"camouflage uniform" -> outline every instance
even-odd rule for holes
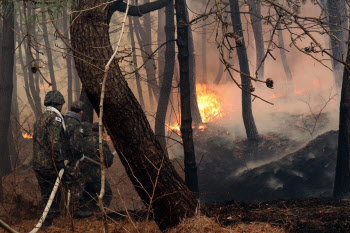
[[[64,168],[64,162],[67,158],[64,152],[64,121],[61,114],[47,109],[38,119],[34,124],[33,145],[33,155],[32,164],[41,190],[42,198],[42,205],[46,205],[52,190],[60,169]],[[65,102],[61,93],[57,91],[51,91],[46,94],[44,105],[53,107],[57,105],[63,105]],[[60,188],[48,214],[48,221],[53,218],[54,215],[59,214]],[[55,111],[60,111],[56,109]]]
[[[80,202],[81,204],[89,206],[90,209],[94,210],[98,210],[97,203],[97,197],[100,192],[101,186],[101,171],[100,166],[89,161],[85,159],[82,163],[81,171],[84,176],[86,180],[84,188],[84,192]],[[100,163],[99,144],[98,123],[94,123],[93,128],[90,123],[85,122],[83,123],[84,133],[84,153],[85,157],[89,157],[99,163]],[[106,141],[103,139],[103,152],[105,163],[106,169],[112,165],[114,156],[111,152]],[[106,178],[105,185],[105,194],[103,200],[104,206],[108,207],[110,205],[112,198],[112,191],[109,183]]]
[[[79,159],[81,159],[83,155],[83,130],[81,124],[81,117],[77,114],[82,110],[83,102],[79,101],[74,101],[71,106],[71,110],[66,113],[65,119],[66,127],[65,138],[67,146],[65,148],[65,152],[70,160],[75,165]],[[72,184],[73,188],[70,188],[73,200],[72,201],[73,204],[77,203],[81,196],[83,191],[82,187],[84,186],[85,180],[83,176],[80,171],[80,163],[74,173],[75,174],[69,174],[71,179],[75,182]],[[77,208],[77,206],[73,206],[73,208]]]

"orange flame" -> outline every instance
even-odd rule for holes
[[[198,106],[202,119],[203,123],[206,123],[214,121],[222,117],[223,116],[222,111],[222,107],[221,105],[222,101],[220,97],[216,95],[213,91],[209,90],[206,85],[202,84],[198,84],[197,86],[196,84],[197,94],[197,98]]]
[[[33,137],[33,135],[32,134],[24,133],[22,134],[23,138],[30,139],[34,138]]]

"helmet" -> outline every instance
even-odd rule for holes
[[[92,129],[94,132],[99,132],[99,122],[95,122],[94,124],[93,122]],[[102,131],[104,131],[104,127],[102,124]]]
[[[63,105],[65,102],[63,95],[58,91],[50,91],[46,94],[44,102],[45,107],[46,106],[59,105]]]
[[[75,112],[79,112],[83,110],[84,102],[77,100],[79,101],[74,101],[71,106],[71,110]]]
[[[92,128],[92,124],[88,122],[82,122],[83,134],[83,136],[89,136],[91,134]]]

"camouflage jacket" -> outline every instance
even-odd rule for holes
[[[93,132],[88,136],[84,137],[84,155],[98,162],[100,162],[99,143],[99,138],[98,133],[94,132]],[[105,166],[108,168],[112,165],[114,156],[110,150],[108,145],[106,141],[104,139],[102,143],[103,149],[103,153],[105,162]],[[100,166],[94,164],[86,160],[85,159],[84,165],[82,165],[84,171],[89,170],[96,170],[100,171]]]
[[[83,129],[81,123],[80,117],[76,114],[72,112],[67,112],[66,117],[65,115],[66,131],[65,137],[67,142],[66,152],[68,157],[69,157],[70,161],[75,162],[76,160],[81,158],[83,154]]]
[[[40,117],[34,124],[33,145],[33,158],[32,162],[34,170],[49,169],[54,169],[56,165],[58,170],[63,167],[63,161],[67,158],[64,152],[64,130],[62,124],[63,119],[53,112],[44,112]]]

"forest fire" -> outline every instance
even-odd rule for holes
[[[221,98],[217,95],[204,84],[198,84],[196,85],[197,95],[197,101],[199,110],[202,118],[202,122],[205,123],[213,122],[213,121],[217,120],[223,116],[222,107],[222,102]],[[178,133],[180,132],[180,126],[179,122],[174,123],[176,124],[170,125],[166,125],[169,130],[174,131]],[[207,126],[205,124],[201,124],[196,127],[196,128],[200,130],[204,130]]]
[[[23,138],[28,139],[32,139],[33,137],[33,135],[28,133],[22,133]]]

